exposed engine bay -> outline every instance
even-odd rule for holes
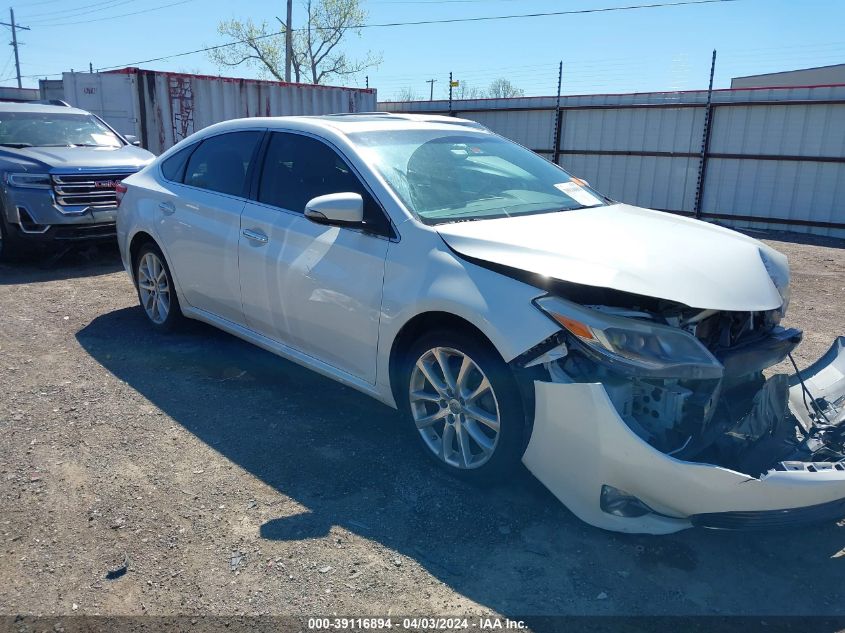
[[[681,460],[718,465],[756,477],[771,470],[845,468],[845,396],[831,402],[807,388],[796,365],[792,380],[784,373],[772,373],[771,368],[786,360],[802,339],[802,331],[781,327],[782,309],[754,312],[733,312],[695,309],[652,299],[627,307],[591,304],[582,308],[615,319],[631,320],[684,331],[696,338],[713,357],[708,364],[695,359],[695,368],[680,363],[674,372],[670,365],[650,370],[615,362],[611,356],[597,352],[597,338],[608,349],[623,343],[629,351],[638,334],[609,327],[599,330],[584,327],[581,317],[552,316],[565,327],[559,334],[517,359],[523,367],[545,374],[541,379],[557,383],[601,383],[621,418],[635,434],[662,453]],[[801,383],[801,415],[795,415],[789,406],[789,388]],[[676,345],[668,352],[684,357],[683,345]],[[647,337],[635,343],[644,348],[655,344]]]

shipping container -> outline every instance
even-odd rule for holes
[[[214,123],[237,118],[261,116],[311,115],[373,111],[376,107],[376,90],[364,89],[163,72],[133,68],[100,73],[63,73],[63,98],[72,105],[97,114],[121,133],[136,136],[143,146],[158,155],[187,136]]]

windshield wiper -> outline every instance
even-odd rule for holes
[[[20,149],[21,148],[32,147],[32,144],[28,143],[0,143],[0,146]]]

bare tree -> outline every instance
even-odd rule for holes
[[[521,89],[513,85],[510,80],[503,78],[498,78],[491,83],[488,89],[488,96],[491,98],[501,98],[520,97],[524,96],[524,90]]]
[[[411,86],[407,87],[404,87],[398,90],[394,97],[394,101],[401,102],[408,102],[421,100],[421,96],[420,98]]]
[[[453,91],[453,97],[458,100],[477,99],[481,99],[486,97],[486,92],[482,89],[474,86],[470,86],[462,81]]]
[[[381,55],[369,53],[361,60],[350,59],[341,49],[340,45],[345,36],[352,31],[360,37],[360,30],[356,28],[368,17],[359,0],[304,0],[303,6],[306,14],[305,25],[291,30],[293,51],[292,63],[295,80],[319,84],[334,78],[351,76],[381,63]],[[275,31],[265,22],[256,25],[250,18],[244,21],[234,19],[221,22],[218,26],[218,33],[233,39],[237,44],[210,50],[209,57],[220,67],[233,67],[245,64],[256,69],[261,75],[283,80],[286,36],[286,25],[280,20],[280,30]]]

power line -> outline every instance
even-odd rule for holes
[[[586,9],[491,16],[483,16],[400,22],[352,25],[349,30],[357,30],[369,28],[380,28],[489,21],[546,17],[627,11],[695,5],[733,3],[742,0],[679,0],[674,2],[662,2],[616,7],[603,7]],[[280,33],[269,33],[247,40],[239,40],[178,53],[99,68],[95,70],[100,71],[136,66],[202,53],[278,36]],[[194,0],[181,0],[176,2],[146,10],[95,20],[67,23],[68,24],[86,23],[138,14],[187,3]],[[306,28],[291,29],[292,32],[306,31]],[[27,78],[38,78],[46,75],[28,75]],[[57,76],[63,73],[52,73],[45,76]],[[58,24],[48,26],[63,26]]]
[[[44,4],[48,4],[60,1],[65,1],[63,0],[39,0],[41,1],[33,2],[29,3],[29,6],[35,6]]]
[[[499,20],[581,14],[603,12],[622,11],[691,5],[737,2],[742,0],[682,0],[677,2],[659,3],[576,10],[496,16],[490,16],[419,21],[356,25],[349,28],[353,30],[368,28],[381,28],[403,26],[411,26],[437,24]],[[191,51],[113,66],[97,69],[106,70],[155,62],[219,49],[244,43],[248,40],[239,40],[232,42],[198,49]],[[254,40],[261,40],[277,36],[277,32],[256,37]],[[308,29],[299,28],[291,31],[304,31]]]
[[[74,17],[74,15],[63,15],[66,14],[76,14],[84,9],[88,9],[94,7],[101,7],[92,11],[86,11],[81,14],[111,9],[112,6],[107,6],[103,9],[103,5],[113,5],[113,6],[126,4],[135,0],[103,0],[92,4],[88,4],[76,7],[59,9],[51,11],[26,15],[25,19],[31,22],[38,22],[65,17]],[[32,20],[29,18],[38,18],[42,17],[42,20]],[[45,19],[41,16],[51,16]]]
[[[150,12],[185,4],[196,0],[180,0],[178,1],[142,10],[94,19],[89,19],[76,21],[56,23],[46,24],[40,24],[41,28],[47,28],[83,24],[88,24],[94,22],[100,22],[125,17],[149,13]],[[74,16],[66,16],[69,17],[76,17]]]

